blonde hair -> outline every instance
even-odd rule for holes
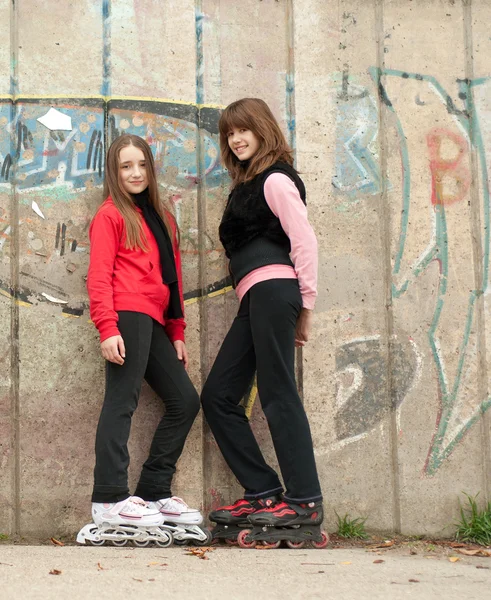
[[[278,161],[293,165],[293,154],[278,123],[268,106],[262,99],[254,98],[243,98],[232,103],[224,109],[219,121],[220,146],[222,163],[227,169],[232,179],[233,187],[239,184],[252,179],[257,175]],[[253,132],[260,142],[258,150],[244,166],[228,145],[228,134],[234,128],[244,128]]]

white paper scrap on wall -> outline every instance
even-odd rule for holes
[[[44,115],[36,120],[52,131],[59,130],[72,131],[72,124],[71,117],[51,107],[48,112]]]
[[[45,217],[38,205],[35,201],[32,201],[32,205],[31,206],[34,212],[42,218],[45,219]]]
[[[55,303],[63,304],[67,304],[68,302],[64,300],[58,299],[44,292],[43,291],[41,295],[47,299],[49,301]]]

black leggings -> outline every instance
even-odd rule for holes
[[[297,279],[274,279],[255,284],[243,298],[237,315],[222,345],[202,392],[201,399],[206,418],[227,463],[245,490],[244,498],[259,498],[284,491],[276,473],[265,461],[240,402],[252,380],[256,369],[259,396],[269,427],[286,489],[285,500],[297,503],[322,499],[316,468],[309,424],[296,387],[294,368],[294,344],[296,323],[301,307],[301,298]]]
[[[127,471],[129,463],[127,444],[130,432],[131,418],[137,406],[143,377],[165,403],[165,413],[158,426],[153,439],[148,458],[143,466],[140,479],[135,494],[149,501],[171,496],[171,482],[188,433],[199,410],[199,397],[162,326],[147,315],[136,312],[120,311],[118,327],[125,344],[126,356],[124,365],[106,362],[106,391],[96,436],[96,464],[94,474],[93,502],[117,502],[129,496]]]

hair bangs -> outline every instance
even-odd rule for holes
[[[223,112],[220,118],[219,125],[220,135],[227,136],[230,131],[235,128],[245,128],[254,131],[254,117],[243,105],[238,102],[236,102],[227,107]]]

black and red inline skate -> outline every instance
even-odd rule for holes
[[[248,521],[252,525],[252,529],[242,528],[237,537],[237,542],[241,548],[254,548],[258,542],[270,547],[279,548],[283,540],[288,547],[296,549],[302,548],[307,542],[315,548],[322,549],[329,544],[329,535],[319,527],[323,521],[323,509],[322,502],[313,502],[302,504],[295,504],[282,501],[276,501],[270,505],[252,512],[248,517]]]
[[[236,545],[239,534],[245,529],[250,529],[250,523],[247,518],[257,511],[268,507],[279,501],[277,496],[255,500],[239,499],[230,505],[220,507],[213,511],[209,515],[209,520],[217,524],[211,531],[213,540],[219,541],[223,541],[229,545]]]

